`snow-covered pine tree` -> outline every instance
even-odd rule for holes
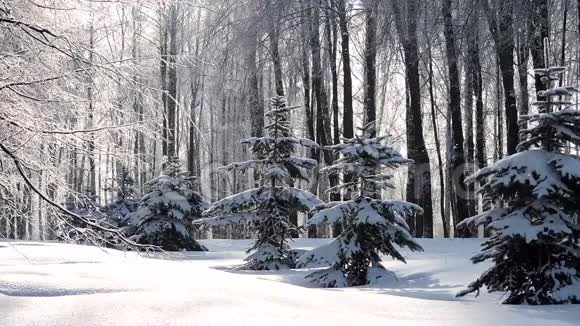
[[[568,153],[570,144],[580,145],[580,113],[568,100],[576,90],[572,87],[555,87],[558,76],[564,72],[563,66],[535,70],[547,86],[547,90],[540,93],[547,100],[534,103],[538,108],[538,113],[521,116],[521,126],[527,126],[520,131],[520,142],[517,153],[501,160],[469,177],[468,182],[486,181],[480,191],[488,201],[504,203],[465,221],[459,226],[485,225],[487,229],[493,231],[493,235],[482,244],[482,251],[471,259],[476,264],[490,259],[493,265],[457,296],[475,292],[484,286],[491,292],[506,292],[505,304],[543,304],[580,303],[580,248],[578,244],[579,228],[578,223],[580,195],[580,157]]]
[[[315,160],[293,156],[298,145],[314,149],[318,145],[310,140],[293,136],[290,128],[289,113],[299,107],[288,107],[284,97],[279,96],[270,99],[270,110],[264,115],[269,122],[265,127],[266,137],[252,137],[241,142],[250,146],[254,159],[244,162],[237,162],[224,167],[226,171],[254,169],[260,177],[258,181],[258,187],[225,198],[213,204],[204,214],[206,218],[199,222],[209,225],[248,223],[257,234],[257,242],[248,250],[249,256],[245,258],[246,263],[238,269],[263,270],[275,270],[294,267],[295,261],[290,252],[288,241],[297,227],[290,224],[290,215],[297,211],[306,212],[323,202],[312,193],[290,186],[292,180],[297,179],[309,180],[309,171],[318,164]]]
[[[299,259],[298,267],[331,266],[308,274],[306,278],[323,287],[345,287],[372,284],[380,280],[393,278],[394,274],[386,270],[380,263],[380,254],[388,255],[398,260],[406,262],[395,246],[406,247],[414,251],[422,251],[421,247],[415,242],[409,231],[406,219],[423,212],[419,206],[404,201],[384,200],[379,199],[381,189],[394,186],[390,183],[391,176],[380,172],[385,168],[394,169],[413,161],[403,157],[399,152],[383,143],[387,136],[373,137],[373,129],[370,125],[360,130],[362,134],[351,139],[344,139],[342,144],[327,147],[342,156],[333,165],[325,168],[329,173],[349,173],[352,177],[351,181],[339,185],[331,190],[350,189],[354,195],[354,199],[342,202],[333,202],[317,206],[311,212],[312,217],[309,221],[308,225],[342,223],[343,232],[331,242],[308,252]]]
[[[130,175],[129,171],[123,166],[122,172],[113,182],[113,184],[105,190],[116,192],[116,200],[113,201],[104,206],[101,210],[108,218],[109,223],[118,227],[128,226],[130,214],[133,213],[137,210],[138,202],[137,194],[134,188],[134,180]]]
[[[136,227],[136,233],[130,238],[138,243],[158,246],[165,250],[170,251],[186,250],[191,251],[201,251],[208,250],[193,239],[193,220],[200,218],[202,213],[209,205],[193,188],[194,177],[189,176],[189,172],[181,171],[181,164],[177,158],[172,158],[166,164],[163,175],[153,179],[145,184],[148,191],[140,200],[137,211],[131,215],[131,224]]]

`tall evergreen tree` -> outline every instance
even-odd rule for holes
[[[252,169],[257,170],[260,176],[257,187],[225,198],[213,204],[204,214],[205,218],[199,222],[208,225],[247,223],[257,232],[258,238],[254,245],[247,251],[252,253],[244,260],[248,261],[239,269],[262,270],[275,270],[294,267],[294,262],[287,242],[298,227],[290,223],[290,216],[297,211],[308,211],[323,202],[311,193],[291,186],[293,179],[308,180],[308,172],[317,165],[316,160],[292,156],[298,144],[310,148],[317,148],[317,144],[310,140],[292,136],[288,114],[298,107],[288,107],[284,97],[278,96],[270,99],[270,109],[264,116],[270,121],[265,127],[267,135],[263,137],[252,137],[241,142],[250,146],[254,159],[244,162],[233,163],[225,167],[225,171],[245,170]]]
[[[490,202],[502,201],[505,205],[496,207],[465,221],[462,225],[486,225],[487,229],[494,232],[491,238],[483,243],[481,252],[471,259],[475,263],[491,260],[493,265],[457,296],[479,291],[485,285],[490,292],[508,292],[504,304],[541,304],[580,303],[580,247],[578,243],[580,228],[577,223],[579,215],[578,202],[580,195],[580,157],[566,153],[566,147],[571,143],[580,146],[580,111],[573,107],[567,99],[577,90],[572,87],[555,87],[554,82],[559,80],[558,76],[564,71],[564,67],[549,67],[535,70],[547,87],[545,91],[540,91],[538,97],[544,99],[534,103],[539,109],[539,113],[521,116],[521,123],[529,127],[520,131],[521,141],[517,148],[519,152],[501,160],[471,176],[468,180],[472,182],[486,181],[480,190]]]
[[[422,213],[422,209],[418,206],[407,202],[378,199],[382,188],[392,188],[391,176],[380,172],[383,168],[394,169],[411,162],[393,148],[383,144],[386,136],[374,137],[375,129],[367,125],[362,131],[362,135],[349,139],[345,139],[344,143],[327,147],[342,156],[333,165],[326,168],[332,174],[349,173],[354,177],[348,182],[338,185],[336,189],[348,189],[352,191],[354,199],[342,202],[333,202],[317,206],[311,211],[312,217],[309,221],[310,225],[341,223],[343,231],[335,240],[311,251],[302,256],[299,261],[299,266],[331,266],[307,275],[307,279],[324,287],[344,287],[371,284],[383,278],[392,278],[393,274],[381,266],[379,254],[389,255],[396,259],[405,262],[404,258],[394,246],[407,247],[415,252],[422,250],[410,234],[406,219]]]
[[[193,226],[192,221],[200,218],[202,213],[209,205],[193,188],[194,178],[186,171],[181,171],[181,164],[177,158],[170,158],[165,167],[164,174],[146,183],[148,193],[143,196],[135,213],[131,215],[131,224],[136,227],[136,233],[131,238],[138,243],[155,245],[169,251],[185,250],[192,251],[203,251],[207,249],[193,239]]]

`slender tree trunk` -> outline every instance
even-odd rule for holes
[[[474,10],[468,19],[467,34],[467,47],[466,72],[466,83],[465,108],[466,130],[465,145],[467,168],[467,173],[471,175],[475,172],[476,151],[474,137],[474,111],[477,117],[478,105],[483,105],[481,97],[481,91],[478,78],[481,78],[481,71],[479,55],[479,8],[476,1],[471,1]],[[475,186],[471,184],[467,186],[469,210],[467,215],[474,216],[477,212],[477,196],[475,192]],[[472,102],[475,96],[476,102]]]
[[[364,96],[363,100],[364,120],[364,125],[373,124],[373,136],[376,135],[376,73],[377,41],[377,24],[376,17],[378,9],[376,0],[365,0],[364,4],[365,10],[366,34],[365,38],[364,59]]]
[[[143,142],[144,142],[144,133],[140,130],[136,130],[134,135],[135,139],[134,143],[135,165],[135,169],[134,173],[136,186],[137,184],[142,192],[143,183],[146,182],[144,174],[145,168],[145,150]],[[135,67],[139,64],[140,51],[138,34],[142,32],[140,20],[140,10],[136,7],[132,7],[133,24],[132,47],[132,60]],[[143,97],[142,92],[138,89],[136,89],[133,95],[133,109],[136,116],[138,124],[142,124],[144,116]],[[137,88],[137,85],[142,83],[142,79],[135,73],[133,79],[134,87]],[[108,170],[104,173],[108,178]],[[107,154],[107,163],[109,159],[109,154]],[[105,193],[105,202],[106,200],[106,191]]]
[[[501,69],[499,63],[499,58],[496,56],[496,92],[496,126],[495,130],[496,148],[496,155],[494,161],[500,160],[503,156],[503,150],[504,146],[503,139],[503,119],[501,102],[502,100],[501,74]]]
[[[335,12],[333,6],[335,3],[331,0],[328,7],[334,10],[326,10],[326,15],[327,19],[325,24],[328,48],[327,48],[332,82],[332,103],[331,101],[332,112],[333,144],[340,143],[339,109],[338,98],[338,84],[337,59],[337,49],[338,37],[337,22],[335,16]],[[342,225],[339,223],[334,223],[332,233],[336,236],[342,232]],[[340,192],[333,192],[330,196],[330,201],[340,201],[341,197]],[[330,176],[330,187],[335,187],[338,183],[338,176]]]
[[[395,1],[391,2],[399,36],[403,46],[406,82],[408,86],[410,99],[407,113],[406,122],[408,157],[415,162],[408,167],[407,190],[407,201],[417,204],[423,208],[424,213],[416,218],[414,233],[417,237],[424,237],[424,220],[433,220],[430,159],[425,144],[423,133],[421,102],[421,88],[419,76],[419,59],[417,36],[417,20],[418,0],[407,0],[406,26],[401,13],[400,4]]]
[[[91,198],[91,200],[96,200],[96,176],[95,151],[95,146],[94,135],[90,134],[88,137],[88,152],[89,174],[89,181],[88,194]],[[88,78],[87,97],[89,105],[88,112],[88,127],[89,129],[94,127],[94,98],[93,79],[91,74]],[[91,21],[89,35],[90,39],[89,44],[89,61],[92,65],[93,61],[95,39],[93,22],[93,13],[91,13]]]
[[[317,142],[321,147],[329,145],[331,140],[329,109],[324,81],[324,75],[321,62],[321,51],[319,31],[320,27],[320,0],[313,0],[311,17],[312,25],[310,41],[312,56],[312,82],[316,100],[316,128]],[[324,162],[328,165],[332,164],[333,160],[333,155],[328,151],[322,151],[323,155],[319,155],[324,158]]]
[[[560,57],[560,66],[565,66],[566,53],[565,48],[566,50],[566,38],[567,30],[568,8],[568,1],[570,0],[563,0],[564,2],[564,8],[562,26],[561,52]],[[563,84],[564,80],[563,76],[561,77],[559,81],[560,88]]]
[[[316,141],[320,147],[316,152],[316,158],[319,163],[319,168],[323,158],[327,166],[333,163],[333,156],[331,152],[323,150],[323,147],[329,145],[332,139],[330,129],[330,120],[328,102],[324,81],[324,73],[322,68],[321,57],[320,34],[319,35],[320,23],[320,10],[321,0],[312,0],[310,12],[310,42],[312,62],[312,85],[316,107]],[[335,180],[329,180],[331,184],[336,184]],[[317,181],[312,188],[319,185]],[[330,178],[336,178],[336,176],[330,176]],[[319,174],[317,179],[321,178]]]
[[[363,104],[364,118],[363,123],[365,126],[369,125],[372,127],[371,136],[376,136],[378,127],[376,116],[377,116],[376,99],[376,78],[377,42],[377,24],[378,2],[375,0],[365,0],[363,4],[365,12],[365,32],[364,65],[364,82]],[[371,196],[375,198],[380,198],[382,190],[373,188]]]
[[[279,17],[281,8],[280,1],[276,0],[272,2],[272,9],[269,15],[270,31],[270,49],[274,71],[276,95],[280,96],[284,96],[284,89],[282,75],[282,68],[280,55],[279,50],[279,33],[280,35],[279,25],[280,23],[278,17]]]
[[[168,62],[168,31],[166,18],[164,17],[165,13],[162,9],[160,12],[160,60],[160,79],[162,106],[162,155],[167,156],[168,144],[167,118],[168,98],[167,78]]]
[[[248,34],[249,40],[248,45],[249,49],[246,64],[248,71],[248,97],[250,109],[251,133],[251,137],[260,137],[263,135],[264,119],[264,109],[260,100],[260,90],[258,75],[257,58],[258,34],[256,18],[255,18],[250,21]],[[255,2],[255,6],[257,6],[257,2]]]
[[[328,10],[326,14],[327,16],[326,26],[327,42],[329,44],[328,51],[329,62],[332,82],[332,103],[331,101],[333,124],[333,144],[340,143],[339,111],[338,96],[338,84],[337,59],[337,45],[338,35],[337,24],[334,11]]]
[[[544,68],[545,59],[544,56],[544,39],[549,37],[549,19],[548,0],[531,0],[530,16],[529,21],[529,34],[530,50],[532,55],[533,69]],[[538,92],[545,90],[546,88],[539,75],[535,75],[535,83],[536,97],[538,101],[544,100],[544,97],[537,96]]]
[[[210,197],[210,201],[214,202],[218,199],[217,192],[216,169],[217,171],[216,161],[216,157],[215,153],[217,146],[217,137],[215,127],[215,107],[210,107],[209,118],[210,126],[210,139],[209,162],[209,179]]]
[[[339,21],[341,36],[341,51],[343,66],[343,130],[342,130],[344,138],[354,138],[353,110],[352,87],[352,77],[350,63],[350,58],[349,45],[350,43],[348,27],[348,21],[346,7],[346,0],[338,0],[338,9]]]
[[[307,138],[316,141],[314,123],[314,113],[311,94],[312,94],[310,68],[310,57],[309,52],[310,46],[311,24],[309,8],[309,0],[303,0],[299,2],[300,10],[306,12],[304,20],[300,27],[301,47],[301,57],[302,79],[302,83],[304,95],[303,100],[304,102],[306,130]],[[310,191],[316,194],[318,185],[318,168],[315,168],[310,186]],[[315,225],[308,228],[307,233],[308,238],[313,238],[317,237],[317,229]],[[317,160],[317,154],[316,150],[311,150],[310,157]]]
[[[178,25],[177,27],[178,11],[177,4],[173,3],[170,8],[169,36],[170,40],[168,62],[168,88],[167,111],[167,157],[178,157],[176,142],[177,140],[176,128],[177,91],[177,68],[176,64],[177,50],[177,39]]]
[[[428,43],[427,52],[428,50],[429,82],[429,92],[431,108],[432,128],[433,126],[435,144],[438,162],[438,166],[440,187],[440,211],[444,238],[450,238],[450,218],[446,211],[445,198],[445,182],[444,167],[442,158],[441,143],[438,130],[437,119],[438,114],[436,108],[435,94],[433,84],[433,61],[431,49],[431,40],[427,37]]]
[[[483,86],[482,71],[480,57],[480,50],[479,46],[480,42],[479,21],[479,7],[474,3],[474,11],[472,18],[471,25],[472,29],[471,40],[468,44],[468,49],[472,72],[472,79],[475,98],[475,151],[474,156],[478,170],[484,168],[487,164],[485,138],[486,140],[485,120],[483,100]]]
[[[456,222],[459,223],[468,217],[469,214],[467,205],[464,181],[465,177],[465,169],[464,142],[462,123],[460,85],[459,73],[457,63],[458,60],[455,39],[455,33],[453,29],[452,16],[451,0],[443,0],[443,6],[444,32],[445,38],[447,59],[448,65],[450,98],[449,105],[451,116],[451,127],[452,137],[450,170],[452,173],[452,188],[453,194],[451,200],[451,209]],[[471,235],[463,229],[455,229],[455,235],[461,237],[467,237]]]
[[[527,115],[529,108],[529,103],[528,80],[528,73],[527,69],[528,65],[529,47],[527,38],[526,31],[517,31],[517,44],[518,74],[520,90],[520,106],[519,113],[522,115]],[[520,126],[524,128],[526,126]]]
[[[346,0],[338,0],[338,6],[337,10],[341,35],[341,52],[343,68],[343,108],[342,131],[343,137],[349,139],[354,137],[354,118],[353,109],[352,86],[352,78],[350,60],[350,50],[349,52],[350,40],[348,26],[348,19],[346,5]],[[343,200],[350,200],[352,195],[350,191],[346,190],[343,195]],[[346,173],[343,177],[345,183],[351,182],[352,178],[350,174]]]
[[[200,129],[203,125],[203,121],[205,104],[205,82],[206,78],[205,73],[206,75],[205,55],[203,55],[202,60],[203,62],[201,66],[200,76],[201,80],[200,82],[199,99],[199,113],[197,122]],[[201,156],[200,145],[199,141],[197,141],[195,145],[197,154],[196,159],[196,176],[198,176],[200,184],[198,186],[201,191],[201,179],[202,173]],[[211,234],[212,230],[211,227],[208,231],[208,234]],[[199,140],[200,137],[197,138]]]
[[[190,67],[190,93],[191,99],[189,111],[189,121],[188,144],[188,151],[187,164],[188,170],[192,176],[196,176],[196,157],[200,154],[196,151],[197,147],[196,145],[197,141],[196,136],[197,132],[196,128],[200,128],[197,124],[196,111],[198,107],[197,104],[197,96],[199,85],[199,80],[194,71],[193,67]],[[198,54],[196,50],[195,55],[196,57]]]
[[[500,2],[497,8],[491,9],[487,0],[480,1],[484,7],[487,18],[490,31],[494,40],[497,55],[499,59],[499,65],[501,69],[502,81],[505,96],[504,100],[507,134],[507,151],[508,155],[514,154],[519,140],[518,129],[518,116],[516,100],[516,94],[514,86],[514,47],[513,14],[514,0],[508,0]]]

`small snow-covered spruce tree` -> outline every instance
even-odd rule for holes
[[[373,129],[370,125],[360,130],[362,134],[352,139],[344,139],[342,144],[327,147],[341,156],[334,164],[324,169],[331,173],[349,173],[352,177],[351,182],[340,184],[330,191],[349,189],[355,194],[352,200],[319,205],[311,211],[310,225],[341,223],[344,230],[336,239],[303,255],[298,262],[298,267],[308,267],[331,266],[308,274],[306,278],[323,287],[342,287],[366,285],[393,278],[394,274],[386,270],[380,263],[380,254],[388,255],[398,260],[406,262],[395,246],[406,247],[413,251],[422,251],[421,247],[414,240],[409,231],[406,219],[423,212],[419,206],[404,201],[384,200],[379,199],[381,189],[394,186],[390,183],[391,176],[380,172],[384,169],[394,169],[413,161],[403,157],[399,152],[383,143],[387,136],[373,137]]]
[[[245,258],[246,263],[237,269],[262,270],[275,270],[294,267],[295,261],[290,252],[288,241],[298,228],[290,223],[290,215],[297,211],[306,212],[323,202],[310,192],[290,186],[292,180],[297,179],[309,180],[309,171],[318,164],[315,160],[293,156],[298,145],[314,149],[318,145],[310,140],[292,136],[288,114],[297,107],[286,106],[285,98],[280,96],[270,99],[270,109],[264,116],[270,121],[265,127],[266,137],[252,137],[241,142],[250,146],[254,159],[244,162],[233,163],[223,168],[227,171],[254,169],[260,177],[258,181],[258,187],[227,197],[213,204],[204,214],[205,218],[200,223],[211,225],[246,223],[257,233],[257,240],[249,250],[249,256]]]
[[[189,176],[189,172],[181,171],[181,166],[178,159],[172,158],[166,164],[163,175],[153,179],[145,184],[148,191],[141,199],[136,212],[131,215],[131,224],[136,227],[135,235],[130,238],[138,243],[155,245],[164,250],[171,251],[185,250],[190,251],[203,251],[207,249],[193,239],[193,220],[201,218],[201,214],[209,205],[193,188],[194,177]]]
[[[117,192],[117,198],[103,207],[102,211],[107,217],[108,222],[118,227],[123,227],[128,225],[130,215],[136,211],[138,204],[137,194],[134,188],[134,181],[126,167],[123,167],[122,172],[117,178],[113,180],[112,185],[105,190]]]
[[[580,145],[580,111],[572,107],[568,100],[576,90],[571,87],[554,87],[558,77],[564,70],[563,66],[535,70],[548,87],[538,95],[547,99],[534,103],[539,113],[522,116],[520,124],[526,127],[520,131],[520,142],[517,153],[501,160],[469,177],[466,182],[485,182],[480,191],[488,201],[504,203],[479,215],[466,220],[460,226],[483,225],[494,234],[482,244],[482,251],[471,259],[476,264],[490,259],[492,266],[457,296],[461,296],[474,292],[485,286],[491,292],[506,292],[505,304],[543,304],[580,303],[580,248],[578,244],[579,228],[578,224],[580,193],[580,157],[566,153],[570,144]]]

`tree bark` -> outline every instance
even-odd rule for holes
[[[89,174],[89,181],[88,194],[91,198],[91,200],[96,200],[96,176],[95,151],[95,146],[94,135],[90,133],[88,143],[88,152]],[[87,99],[89,104],[88,113],[88,127],[89,129],[94,127],[94,94],[92,73],[89,72],[87,92]],[[91,19],[89,35],[90,39],[89,44],[89,61],[92,65],[94,54],[95,34],[93,22],[93,14],[91,11]]]
[[[532,0],[529,21],[529,34],[530,50],[532,55],[533,69],[544,68],[545,64],[544,51],[544,39],[549,37],[549,19],[548,0]],[[536,97],[539,102],[546,98],[537,95],[537,93],[546,89],[546,87],[539,75],[535,75],[535,83]]]
[[[332,109],[333,129],[333,144],[340,143],[339,111],[338,96],[338,76],[336,59],[337,61],[337,43],[338,37],[337,24],[334,11],[328,10],[326,14],[327,16],[326,26],[327,42],[329,44],[328,53],[332,82],[332,100],[331,105]]]
[[[482,169],[487,165],[485,140],[486,136],[485,132],[485,120],[483,100],[483,86],[482,71],[480,57],[480,50],[479,46],[480,42],[479,21],[479,7],[474,2],[474,8],[473,19],[471,22],[472,39],[468,44],[468,49],[473,86],[473,92],[475,96],[475,147],[474,158],[478,169]],[[478,199],[476,195],[474,199]]]
[[[445,198],[445,181],[444,170],[441,147],[437,123],[437,116],[436,103],[433,82],[433,61],[431,49],[431,43],[428,37],[427,39],[428,45],[427,49],[428,53],[429,79],[429,93],[431,105],[431,111],[432,125],[434,133],[434,137],[438,162],[438,166],[440,187],[440,211],[444,238],[450,238],[450,218],[446,211]]]
[[[418,0],[408,0],[407,5],[407,21],[405,26],[398,1],[391,1],[399,38],[403,46],[405,70],[405,75],[410,99],[407,111],[406,124],[408,157],[415,162],[408,167],[407,190],[407,201],[417,204],[423,208],[424,213],[416,217],[415,227],[413,232],[416,237],[424,237],[424,220],[433,220],[431,189],[431,173],[429,156],[426,148],[423,134],[421,100],[421,91],[419,75],[419,59],[417,36],[417,20]]]
[[[255,7],[254,8],[254,17],[249,21],[248,40],[248,47],[249,49],[246,60],[246,64],[248,71],[248,99],[250,108],[251,134],[252,137],[259,137],[263,136],[264,118],[264,109],[260,97],[260,91],[258,75],[257,58],[258,34]],[[258,6],[256,0],[254,6]]]
[[[346,0],[338,0],[338,9],[339,21],[341,36],[341,52],[343,64],[343,123],[342,121],[343,128],[342,133],[345,138],[354,138],[353,110],[352,89],[352,75],[351,71],[349,45],[350,43],[348,27],[348,22],[346,6]]]
[[[311,17],[312,25],[310,41],[312,56],[312,83],[316,101],[316,134],[317,142],[321,147],[322,155],[319,155],[323,158],[327,166],[333,163],[333,155],[328,151],[322,150],[322,147],[329,145],[331,140],[330,123],[328,100],[324,83],[323,72],[321,61],[321,51],[319,30],[320,28],[320,0],[312,0],[312,12]]]
[[[363,100],[364,120],[364,125],[372,124],[373,130],[372,137],[376,136],[376,70],[377,44],[377,24],[376,17],[378,9],[377,1],[373,0],[365,0],[364,4],[365,16],[365,28],[366,32],[364,54],[364,96]]]
[[[474,129],[477,134],[478,127],[482,127],[476,124],[483,121],[475,122],[476,126],[474,127],[474,114],[477,121],[479,112],[483,110],[481,78],[481,68],[479,54],[479,8],[476,1],[472,1],[473,11],[468,18],[467,27],[466,89],[465,102],[466,135],[465,140],[465,145],[467,168],[467,173],[471,174],[475,172],[477,158],[475,144],[479,141],[476,134],[474,142]],[[475,192],[475,186],[471,184],[467,186],[469,210],[467,215],[474,216],[477,212],[477,196]],[[475,96],[475,104],[473,101]]]
[[[346,7],[346,0],[338,0],[338,6],[337,10],[341,35],[341,52],[343,71],[343,108],[342,131],[343,137],[349,139],[354,137],[354,121],[352,91],[352,77],[350,61],[350,51],[349,53],[350,40],[348,26],[348,15]],[[350,191],[346,190],[343,194],[343,200],[350,200],[352,195]],[[351,182],[352,178],[350,174],[346,173],[343,177],[345,183]]]
[[[178,156],[176,149],[176,118],[177,96],[177,71],[176,60],[177,54],[178,11],[177,4],[173,3],[170,8],[169,35],[170,40],[169,49],[169,54],[167,59],[168,77],[168,88],[167,111],[167,157],[174,157]]]
[[[481,3],[484,7],[487,18],[490,31],[494,40],[497,56],[499,60],[499,65],[501,69],[502,82],[504,90],[504,101],[507,132],[507,155],[515,154],[517,145],[519,143],[518,120],[518,116],[514,83],[514,42],[513,38],[514,34],[513,27],[513,8],[514,4],[513,0],[502,1],[498,4],[498,8],[491,9],[487,0],[482,0]]]
[[[278,0],[274,0],[270,2],[270,10],[267,14],[268,16],[269,30],[270,50],[274,73],[276,95],[280,96],[284,96],[284,90],[282,72],[281,60],[279,50],[279,36],[280,32],[279,25],[280,24],[279,17],[281,14],[282,6]]]
[[[159,49],[160,53],[160,79],[162,106],[162,155],[167,156],[168,143],[167,118],[168,96],[167,78],[168,62],[168,33],[167,20],[165,16],[166,13],[162,9],[159,14],[160,28],[160,45]]]
[[[519,113],[522,115],[527,115],[529,108],[528,76],[527,66],[528,68],[528,59],[530,51],[528,41],[526,30],[523,31],[519,30],[516,37],[517,45],[517,63],[519,84],[520,88],[520,106]],[[526,126],[520,126],[524,128]]]
[[[444,0],[442,10],[443,10],[444,30],[449,78],[450,83],[449,88],[450,92],[449,105],[451,116],[451,157],[450,168],[453,194],[451,200],[451,208],[455,220],[458,224],[469,216],[464,182],[465,176],[465,169],[464,142],[462,123],[460,85],[455,38],[455,33],[453,29],[451,0]],[[461,237],[467,237],[471,235],[464,229],[455,229],[455,235]]]

